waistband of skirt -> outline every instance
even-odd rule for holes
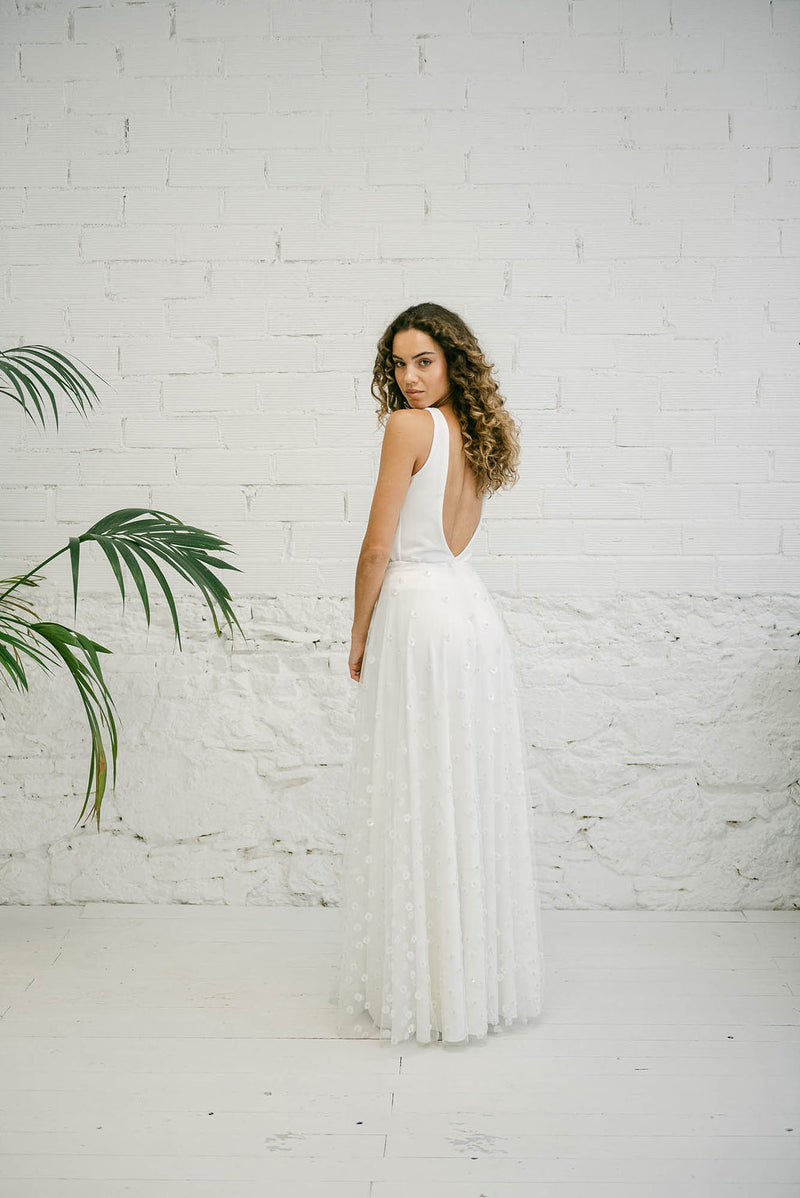
[[[429,569],[451,569],[461,567],[472,566],[470,559],[451,558],[453,559],[426,560],[408,559],[390,559],[387,565],[387,570],[412,569],[420,570]]]

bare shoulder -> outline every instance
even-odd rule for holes
[[[393,460],[411,462],[412,473],[416,471],[422,459],[426,457],[429,451],[432,437],[431,420],[425,409],[396,409],[390,413],[385,424],[384,439],[384,452]]]
[[[427,414],[425,409],[396,409],[389,413],[385,426],[384,436],[392,440],[397,440],[417,445],[424,439],[425,433],[430,427],[430,418]]]
[[[426,414],[426,409],[417,409],[408,408],[404,409],[396,409],[389,413],[386,424],[387,429],[390,423],[399,428],[404,427],[411,428],[428,422],[428,418]]]

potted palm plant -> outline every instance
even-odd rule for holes
[[[142,564],[152,572],[167,600],[178,645],[182,649],[176,604],[160,563],[167,565],[199,588],[212,614],[217,636],[223,635],[215,604],[233,632],[233,623],[247,640],[230,603],[231,595],[212,569],[240,569],[210,554],[231,552],[227,542],[204,530],[187,524],[166,512],[147,508],[126,508],[109,513],[27,573],[0,581],[0,672],[20,691],[29,690],[24,658],[34,662],[49,673],[51,664],[66,665],[80,694],[91,733],[91,755],[86,795],[76,825],[84,818],[94,783],[93,809],[98,830],[108,762],[101,725],[107,729],[113,771],[112,788],[116,786],[117,728],[113,712],[114,704],[103,676],[99,654],[112,652],[86,635],[58,623],[41,621],[20,590],[35,587],[41,580],[40,570],[65,551],[70,553],[75,618],[77,614],[78,582],[81,546],[90,542],[98,544],[108,560],[121,591],[124,611],[125,589],[122,565],[126,565],[140,596],[149,626],[150,603]],[[100,402],[89,378],[64,353],[44,345],[26,345],[0,351],[0,392],[19,403],[30,418],[45,427],[48,400],[58,429],[58,390],[82,413]]]

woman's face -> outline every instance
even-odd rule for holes
[[[449,395],[449,382],[446,359],[438,343],[427,334],[417,329],[409,329],[396,334],[393,340],[392,352],[394,360],[396,385],[411,408],[425,408],[437,405]]]

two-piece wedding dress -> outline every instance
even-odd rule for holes
[[[468,546],[455,556],[445,540],[442,517],[450,453],[450,428],[444,413],[430,406],[434,427],[430,454],[411,480],[398,522],[382,587],[371,616],[358,688],[349,778],[349,803],[342,877],[343,894],[338,983],[337,1033],[342,1037],[463,1043],[532,1019],[542,1011],[543,965],[536,856],[532,830],[520,690],[509,638],[499,610],[469,558],[486,506]]]

